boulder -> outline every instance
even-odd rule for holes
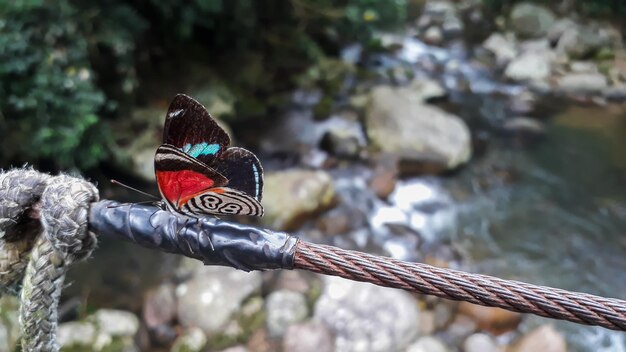
[[[268,334],[273,337],[283,336],[288,327],[305,319],[308,313],[307,303],[305,296],[301,293],[285,290],[279,290],[271,293],[266,300],[266,304],[267,318],[266,316]]]
[[[476,333],[471,335],[465,340],[463,344],[463,348],[464,352],[499,352],[500,350],[495,340],[489,335],[482,333]]]
[[[323,324],[311,322],[290,326],[284,336],[283,343],[283,350],[286,352],[334,352],[334,340],[330,331]]]
[[[494,55],[498,64],[501,65],[505,64],[516,58],[518,51],[514,39],[504,35],[501,33],[492,33],[483,43],[483,47]]]
[[[335,190],[330,175],[323,171],[316,171],[300,169],[292,169],[290,170],[267,173],[264,181],[265,189],[262,203],[265,209],[265,214],[262,219],[263,223],[267,226],[277,230],[292,230],[301,225],[303,221],[316,213],[328,208],[333,205],[335,198]]]
[[[522,54],[511,61],[507,66],[504,74],[509,79],[520,82],[539,82],[547,80],[551,71],[551,64],[553,57],[550,51],[530,51]]]
[[[458,307],[459,313],[472,319],[480,329],[497,334],[513,330],[517,327],[521,320],[521,314],[497,308],[481,306],[466,302],[461,302]]]
[[[471,141],[469,129],[461,119],[434,106],[423,104],[424,96],[406,88],[398,89],[387,86],[379,86],[372,90],[366,110],[366,130],[373,149],[382,152],[397,155],[401,161],[401,171],[410,172],[414,164],[425,164],[434,165],[430,170],[439,171],[453,169],[468,161],[471,155]]]
[[[388,351],[405,349],[413,339],[418,331],[419,311],[417,303],[411,295],[402,291],[334,277],[326,277],[324,289],[315,306],[315,318],[327,327],[336,336],[335,345],[335,351]]]
[[[518,342],[514,344],[510,350],[512,352],[533,352],[537,351],[548,352],[564,352],[568,351],[566,341],[562,334],[549,325],[543,325],[533,330],[521,338]]]
[[[616,46],[621,41],[619,33],[612,26],[594,22],[584,25],[576,25],[569,28],[559,37],[556,48],[557,52],[568,55],[570,58],[579,59],[589,58],[602,49],[614,50]]]
[[[449,351],[445,344],[437,338],[432,336],[424,336],[419,338],[416,342],[410,345],[406,351],[409,352],[445,352]]]
[[[190,328],[195,327],[199,328],[208,336],[220,332],[229,323],[235,312],[239,310],[244,299],[260,288],[261,282],[261,275],[258,271],[248,273],[230,268],[213,266],[203,266],[198,262],[199,266],[192,278],[176,287],[177,301],[177,313],[179,322],[185,327]]]
[[[538,38],[546,35],[548,31],[554,24],[556,20],[554,15],[551,10],[544,6],[536,4],[522,2],[515,5],[512,10],[510,16],[510,26],[519,37],[528,38]]]
[[[599,94],[608,87],[607,77],[600,73],[568,73],[561,77],[557,81],[557,88],[562,92],[572,94]]]

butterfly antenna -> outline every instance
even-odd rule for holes
[[[161,199],[153,195],[142,191],[132,187],[113,179],[111,179],[111,183],[121,186],[139,193],[155,199],[159,200]]]

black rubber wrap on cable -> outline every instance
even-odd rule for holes
[[[180,254],[203,261],[207,265],[231,266],[245,271],[275,269],[293,269],[297,238],[288,234],[230,222],[207,216],[199,218],[191,217],[163,210],[154,206],[131,204],[124,204],[108,200],[92,203],[89,219],[90,230],[102,236],[121,238],[137,243],[145,247],[157,249],[172,253]]]

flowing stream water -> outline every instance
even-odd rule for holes
[[[389,205],[378,207],[369,221],[373,225],[388,222],[403,222],[428,239],[448,239],[464,253],[463,267],[471,271],[610,297],[626,299],[626,135],[626,109],[618,107],[584,107],[570,106],[545,122],[545,135],[541,141],[520,148],[497,138],[463,170],[452,176],[443,178],[423,177],[403,181],[391,196]],[[485,125],[507,119],[506,99],[522,92],[524,87],[499,83],[492,79],[488,71],[476,69],[453,51],[434,49],[411,39],[406,41],[401,57],[418,65],[427,57],[445,67],[455,60],[453,73],[444,69],[439,79],[450,89],[460,76],[473,84],[472,93],[452,96],[467,121]],[[604,329],[560,322],[556,325],[565,332],[570,348],[575,351],[626,351],[626,335]],[[385,247],[393,256],[410,259],[406,247],[390,241]],[[525,328],[552,321],[541,318],[526,319]],[[439,204],[435,207],[423,208],[425,204]]]

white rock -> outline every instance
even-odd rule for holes
[[[510,62],[505,71],[505,76],[510,79],[516,81],[541,81],[545,80],[549,77],[551,69],[551,57],[549,53],[535,52],[527,52]]]
[[[248,273],[231,268],[214,266],[202,267],[190,280],[179,285],[176,290],[178,301],[178,318],[181,324],[186,327],[197,327],[201,329],[207,334],[217,332],[227,325],[232,314],[239,309],[243,300],[260,287],[261,283],[261,276],[259,272],[252,272]]]
[[[483,44],[484,48],[494,54],[499,65],[507,63],[512,60],[518,55],[518,51],[515,44],[514,40],[500,33],[494,33],[488,38],[487,38]]]
[[[267,325],[269,335],[273,337],[282,336],[290,325],[302,321],[307,316],[308,312],[305,298],[303,294],[287,290],[280,290],[271,293],[266,299]]]
[[[412,296],[403,291],[332,277],[326,277],[324,290],[315,307],[315,318],[324,324],[336,335],[335,346],[336,351],[354,352],[359,351],[393,351],[405,349],[418,332],[418,320],[419,310],[416,302]]]
[[[463,346],[464,352],[499,352],[499,349],[494,339],[490,336],[486,334],[482,333],[476,333],[471,335],[464,341]]]
[[[590,94],[599,93],[606,88],[607,88],[608,84],[606,77],[599,73],[570,73],[559,78],[557,82],[557,87],[562,91],[568,93]]]
[[[448,348],[438,339],[434,337],[430,336],[426,336],[419,338],[416,342],[412,344],[408,347],[407,352],[447,352]]]

